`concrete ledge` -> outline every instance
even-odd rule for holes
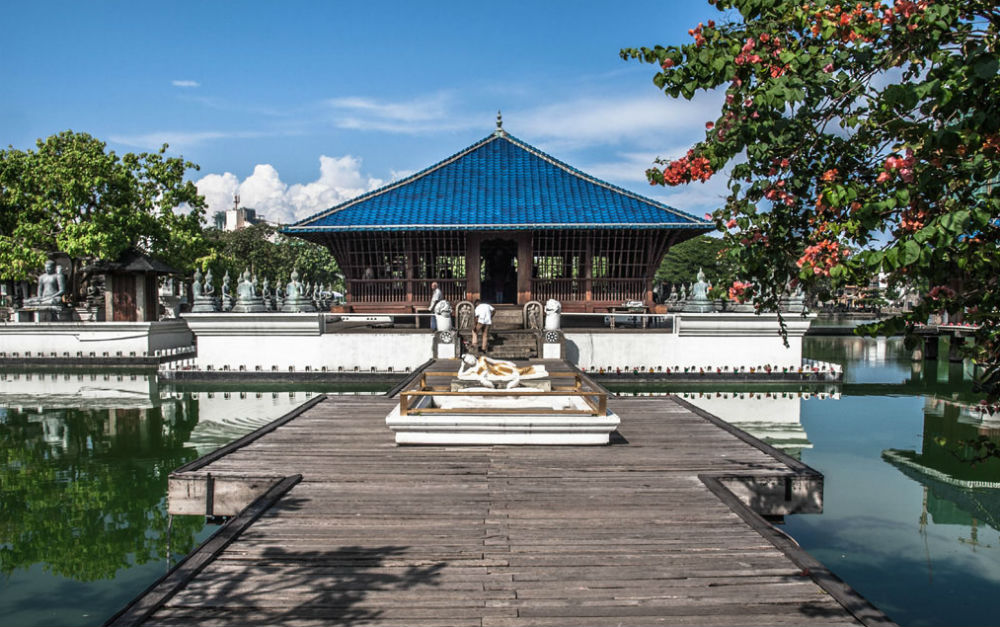
[[[191,358],[195,356],[194,337],[184,321],[160,321],[156,322],[72,322],[0,324],[0,363],[11,365],[103,365],[148,366]]]
[[[604,417],[566,414],[531,414],[528,408],[524,414],[503,414],[495,415],[473,414],[414,414],[401,416],[397,405],[386,417],[386,424],[395,434],[396,444],[479,445],[605,445],[609,443],[610,435],[620,424],[620,417],[609,410]]]

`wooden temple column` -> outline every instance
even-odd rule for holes
[[[473,302],[480,297],[481,287],[481,277],[480,273],[481,261],[481,242],[482,238],[481,234],[475,233],[469,233],[467,241],[466,268],[467,291],[466,295],[466,299]]]
[[[532,236],[531,232],[519,232],[516,237],[518,246],[517,259],[517,304],[522,305],[532,300],[531,280],[532,276],[533,260],[533,249]]]
[[[587,234],[584,253],[584,285],[586,308],[588,312],[593,312],[593,306],[593,235]]]
[[[406,299],[408,303],[415,303],[414,282],[414,268],[416,264],[416,255],[412,252],[407,252],[406,255],[405,276],[406,282]]]

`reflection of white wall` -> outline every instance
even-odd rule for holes
[[[232,392],[206,392],[190,394],[191,398],[198,400],[199,425],[210,422],[225,424],[237,419],[265,424],[289,412],[314,396],[314,392],[264,392],[260,393]]]
[[[82,408],[149,408],[157,404],[155,398],[156,380],[153,374],[76,374],[39,372],[35,373],[0,373],[0,404],[11,407]]]
[[[838,398],[840,394],[805,394],[801,396],[797,393],[679,393],[680,398],[779,448],[786,449],[813,448],[801,423],[801,401],[803,397]]]
[[[204,454],[216,449],[281,417],[315,396],[315,392],[284,391],[280,392],[207,392],[174,394],[181,399],[188,397],[197,402],[198,422],[190,434],[187,444]],[[164,399],[164,406],[171,404],[171,399]]]

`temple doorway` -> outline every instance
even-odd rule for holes
[[[516,240],[499,238],[482,240],[480,251],[481,265],[480,269],[481,289],[481,297],[484,301],[496,304],[517,303],[517,261],[518,245]]]

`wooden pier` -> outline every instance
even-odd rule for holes
[[[487,626],[598,625],[801,625],[892,624],[887,618],[759,516],[818,510],[822,502],[822,477],[809,468],[672,396],[611,398],[608,406],[622,417],[621,427],[608,447],[395,446],[383,419],[397,401],[380,397],[317,397],[305,409],[171,475],[171,511],[237,515],[214,537],[110,621],[111,625],[464,625]]]

